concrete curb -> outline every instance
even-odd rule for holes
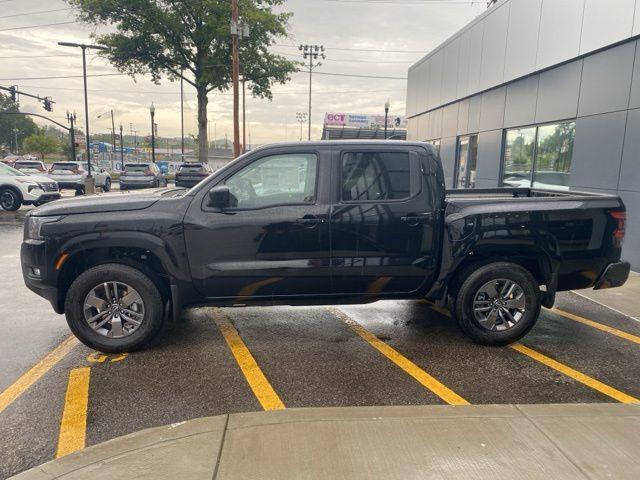
[[[100,444],[12,477],[17,480],[86,479],[213,479],[271,479],[382,478],[397,479],[418,478],[456,479],[590,479],[599,478],[640,479],[640,405],[604,404],[522,405],[416,406],[291,409],[279,411],[244,413],[204,418],[146,430]]]

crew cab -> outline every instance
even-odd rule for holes
[[[189,190],[166,190],[148,194],[67,199],[35,209],[26,218],[21,256],[24,279],[30,289],[49,300],[57,313],[64,313],[72,332],[89,347],[106,352],[137,349],[156,334],[167,317],[179,321],[181,309],[194,306],[311,305],[373,302],[382,299],[425,299],[450,308],[464,332],[478,343],[503,346],[525,335],[534,326],[542,306],[553,306],[556,291],[592,287],[597,289],[621,286],[629,275],[630,264],[621,260],[626,214],[622,200],[615,196],[588,193],[521,188],[446,191],[441,163],[436,150],[426,143],[387,141],[326,141],[275,145],[255,149],[232,162]]]
[[[0,165],[0,207],[7,211],[14,211],[19,209],[21,205],[40,205],[60,198],[58,186],[56,182],[44,176],[26,174],[1,162]]]

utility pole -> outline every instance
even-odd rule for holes
[[[87,86],[86,61],[86,50],[88,49],[107,50],[107,48],[99,45],[91,45],[68,42],[58,42],[58,45],[77,48],[81,48],[82,52],[83,68],[84,98],[85,116],[85,129],[86,141],[87,161],[88,169],[87,176],[85,180],[85,194],[93,194],[95,190],[95,180],[91,172],[90,136],[89,131],[88,95]]]
[[[238,24],[239,17],[238,8],[238,0],[232,0],[232,25],[231,29],[232,39],[232,72],[233,94],[233,130],[234,134],[233,151],[233,156],[238,157],[240,153],[239,138],[239,90],[238,92],[239,68],[238,35],[239,31]]]
[[[243,75],[242,84],[242,106],[243,104],[242,113],[242,123],[243,121],[242,130],[242,153],[246,153],[246,108],[245,85],[245,79]]]
[[[302,132],[303,124],[306,122],[307,118],[307,113],[305,112],[297,112],[296,115],[296,119],[300,124],[300,135],[299,140],[302,141]],[[286,130],[285,132],[285,138],[286,136]]]
[[[232,46],[232,72],[233,94],[233,130],[234,134],[233,151],[234,157],[240,156],[240,139],[239,116],[239,78],[240,74],[239,59],[239,40],[250,35],[248,25],[240,24],[239,19],[238,0],[232,0],[232,15],[231,24]]]
[[[315,63],[313,62],[319,58],[323,59],[327,58],[324,53],[324,46],[320,45],[300,45],[299,49],[302,53],[304,59],[309,59],[309,91],[308,114],[308,140],[311,140],[311,134],[312,90],[312,75],[313,69],[321,66],[322,62],[319,61]]]

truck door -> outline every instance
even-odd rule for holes
[[[239,302],[248,297],[276,298],[280,296],[328,294],[330,290],[330,256],[328,216],[330,205],[328,198],[328,186],[331,164],[330,151],[288,147],[280,151],[273,149],[259,154],[226,173],[206,187],[225,185],[229,188],[233,206],[220,212],[208,206],[208,195],[204,195],[201,202],[193,201],[185,218],[185,236],[190,268],[196,288],[204,295],[211,298],[229,297]]]
[[[330,219],[332,249],[331,264],[333,292],[337,294],[388,294],[414,292],[431,279],[436,272],[438,220],[435,206],[439,203],[434,181],[436,172],[430,170],[425,151],[419,148],[364,146],[360,148],[347,148],[336,151],[334,157],[335,202],[332,206]]]

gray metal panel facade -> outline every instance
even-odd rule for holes
[[[583,116],[626,109],[628,106],[636,43],[632,42],[586,57],[584,61],[578,109],[578,116]]]
[[[576,116],[578,104],[583,63],[581,59],[541,73],[540,72],[535,117],[535,123],[542,123],[567,118],[572,118]]]
[[[587,187],[616,190],[618,183],[625,133],[626,111],[622,111],[577,118],[573,158],[577,161],[571,163],[571,187],[578,189]]]
[[[542,0],[512,0],[510,4],[509,27],[509,40],[506,51],[504,74],[504,81],[509,81],[527,74],[535,70],[540,16],[541,16]]]
[[[619,194],[626,203],[629,217],[624,253],[636,270],[640,269],[640,48],[636,37],[640,35],[640,0],[502,0],[410,68],[407,95],[410,139],[440,140],[443,163],[450,187],[455,173],[457,136],[478,133],[477,187],[492,187],[500,184],[504,131],[509,128],[574,120],[576,125],[570,180],[570,189]],[[455,88],[450,87],[454,74],[451,69],[457,54]],[[440,75],[432,70],[440,64]]]
[[[532,124],[535,123],[536,107],[538,92],[539,75],[534,75],[507,85],[506,90],[506,97],[504,117],[504,127],[510,127]]]

